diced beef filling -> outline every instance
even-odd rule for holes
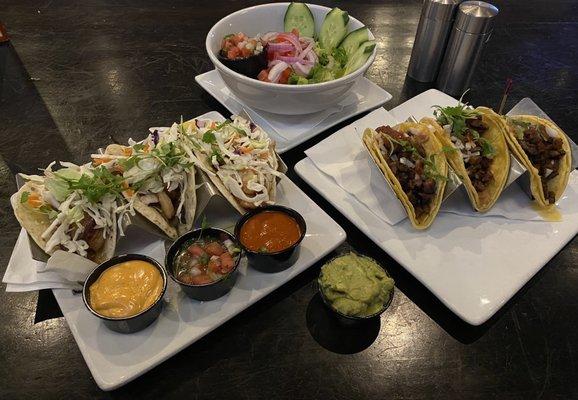
[[[385,139],[380,144],[380,148],[389,167],[400,183],[409,200],[414,207],[417,218],[430,211],[431,202],[435,195],[437,188],[437,184],[435,180],[426,176],[425,171],[425,165],[423,159],[426,155],[424,148],[416,136],[406,135],[393,129],[389,126],[378,127],[376,131],[388,136],[396,141],[406,141],[417,150],[419,156],[412,151],[404,150],[404,147],[393,141]],[[393,143],[393,150],[390,148]]]
[[[540,176],[544,195],[550,204],[556,203],[555,193],[548,189],[548,182],[556,177],[559,173],[560,161],[566,153],[563,149],[563,143],[561,138],[549,136],[543,125],[531,125],[524,130],[522,139],[518,139],[521,146],[529,158],[533,166],[537,168]]]
[[[464,149],[462,149],[462,154],[467,172],[472,184],[477,192],[483,192],[493,179],[493,175],[491,171],[492,158],[483,155],[483,149],[479,141],[473,131],[475,131],[481,136],[489,128],[483,121],[481,115],[476,118],[465,119],[467,127],[463,136],[463,141]]]

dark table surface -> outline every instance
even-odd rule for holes
[[[259,399],[263,398],[480,399],[578,399],[578,295],[578,242],[575,238],[487,323],[475,328],[459,320],[416,280],[290,171],[288,176],[333,217],[348,233],[347,243],[339,250],[353,248],[385,262],[396,281],[397,293],[392,306],[380,322],[358,332],[335,329],[324,315],[313,284],[321,262],[192,346],[121,389],[106,394],[98,389],[50,293],[7,293],[0,286],[0,398],[152,398],[167,397]],[[0,219],[3,233],[0,239],[0,273],[4,271],[20,228],[10,210],[9,195],[15,191],[14,172],[35,170],[54,160],[83,161],[97,147],[108,144],[110,134],[122,141],[143,134],[147,128],[213,110],[227,111],[194,82],[195,75],[212,69],[204,50],[205,33],[218,19],[255,1],[190,1],[112,0],[62,1],[0,0],[0,16],[13,40],[0,46]],[[578,90],[576,67],[578,63],[578,2],[566,0],[495,1],[501,10],[493,37],[481,61],[468,99],[472,104],[497,105],[507,76],[515,81],[506,109],[524,97],[531,97],[576,141]],[[405,79],[421,1],[381,1],[321,2],[346,9],[369,26],[380,43],[379,53],[367,76],[394,95],[386,107],[390,109],[427,88]],[[346,121],[282,156],[290,167],[305,156],[303,151],[351,121]]]

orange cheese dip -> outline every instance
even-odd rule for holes
[[[240,232],[240,241],[247,249],[257,252],[271,253],[281,251],[290,247],[300,239],[301,235],[301,230],[299,225],[295,219],[283,212],[277,211],[264,211],[249,218],[243,225]]]
[[[104,316],[114,318],[123,318],[135,315],[149,308],[160,296],[164,286],[163,276],[155,266],[145,261],[137,260],[131,260],[113,266],[105,270],[90,287],[90,304],[93,310]]]

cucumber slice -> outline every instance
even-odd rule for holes
[[[347,13],[336,7],[334,8],[327,14],[321,27],[318,40],[321,47],[328,50],[331,50],[339,44],[347,34],[347,28],[349,17]]]
[[[355,51],[359,48],[361,44],[369,40],[369,31],[366,27],[362,27],[349,33],[338,47],[343,48],[349,59]]]
[[[298,30],[300,35],[313,38],[315,33],[315,23],[313,15],[309,8],[306,4],[291,2],[286,11],[284,18],[284,28],[285,32],[291,32],[294,28]]]
[[[360,68],[367,60],[371,55],[376,45],[375,41],[367,41],[362,43],[349,59],[344,69],[343,75],[349,74]]]

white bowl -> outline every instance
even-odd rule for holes
[[[227,86],[232,93],[249,106],[277,114],[294,115],[313,113],[329,108],[344,99],[357,80],[361,79],[366,71],[375,59],[376,49],[363,66],[350,74],[332,81],[306,85],[289,85],[264,82],[247,77],[232,70],[221,63],[216,56],[220,49],[222,38],[227,34],[242,32],[249,36],[253,36],[271,31],[283,31],[283,22],[285,13],[289,3],[276,3],[255,6],[243,9],[229,15],[220,20],[210,29],[206,39],[206,50],[211,60]],[[332,9],[323,6],[307,4],[315,17],[316,33],[319,31],[326,14]],[[365,26],[360,21],[350,16],[348,30],[352,31]],[[375,38],[370,31],[370,40]]]

